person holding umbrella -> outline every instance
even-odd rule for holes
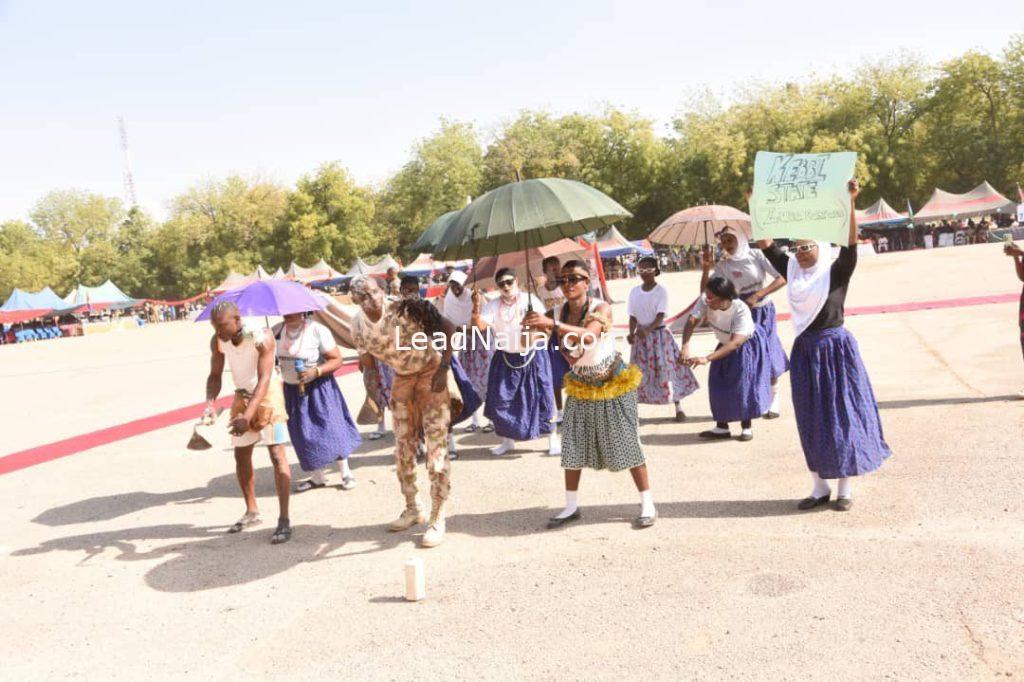
[[[284,395],[290,438],[303,471],[310,472],[311,476],[297,485],[295,491],[300,492],[325,487],[324,473],[327,466],[334,463],[342,477],[341,489],[351,491],[357,484],[349,466],[348,457],[361,443],[361,437],[333,375],[341,364],[341,353],[329,329],[301,313],[284,314],[284,321],[273,328],[276,350],[284,384]]]
[[[227,530],[232,534],[261,523],[255,493],[255,478],[252,460],[253,447],[258,443],[267,446],[273,466],[280,512],[277,527],[270,539],[273,544],[286,543],[291,537],[289,514],[289,493],[291,476],[284,445],[288,442],[287,419],[280,381],[274,374],[275,342],[269,330],[248,320],[243,324],[238,304],[233,301],[219,299],[210,306],[208,316],[216,332],[210,341],[211,363],[206,385],[207,405],[203,420],[211,420],[215,414],[215,402],[221,391],[223,370],[226,364],[229,369],[236,389],[231,411],[230,427],[238,481],[246,506],[246,513]]]
[[[514,269],[505,267],[495,274],[500,296],[484,304],[482,292],[474,288],[471,325],[481,331],[490,331],[494,346],[485,402],[485,416],[493,422],[496,434],[502,437],[502,442],[490,451],[496,457],[512,451],[516,441],[532,440],[549,433],[549,455],[561,454],[560,443],[551,421],[554,416],[554,397],[548,352],[544,348],[538,349],[533,342],[537,339],[522,327],[529,310],[544,311],[543,304],[535,295],[520,291]]]
[[[588,296],[590,272],[586,262],[571,260],[564,264],[561,272],[567,312],[566,319],[552,318],[535,311],[527,315],[523,321],[524,328],[543,331],[560,345],[572,369],[565,377],[566,402],[563,417],[564,440],[561,463],[564,471],[566,505],[560,513],[549,519],[548,528],[554,529],[581,518],[578,502],[578,490],[583,468],[617,471],[628,469],[640,494],[640,512],[633,522],[636,529],[654,525],[657,515],[650,489],[646,464],[638,432],[637,390],[643,375],[636,366],[624,362],[610,333],[612,327],[611,306]]]
[[[448,436],[452,412],[462,411],[458,394],[449,390],[450,369],[453,346],[454,325],[439,314],[433,305],[421,299],[387,300],[377,283],[369,277],[356,276],[350,287],[353,302],[361,308],[351,322],[352,342],[363,356],[372,356],[393,368],[395,372],[391,401],[396,441],[395,453],[397,474],[406,505],[400,516],[387,527],[394,533],[426,522],[430,525],[421,540],[422,547],[433,547],[442,543],[446,534],[444,509],[450,490],[450,464],[448,454]],[[431,509],[429,518],[424,515],[417,496],[416,456],[421,434],[426,446],[426,464],[431,484]],[[413,342],[421,334],[432,340],[439,334],[446,338],[443,352],[434,351],[431,343]]]
[[[756,342],[766,344],[769,360],[770,381],[772,397],[771,403],[764,415],[765,419],[779,418],[778,378],[788,370],[789,362],[778,336],[776,325],[776,309],[769,296],[785,286],[786,281],[772,265],[761,251],[750,249],[747,235],[734,224],[729,224],[716,234],[723,252],[723,258],[716,265],[710,244],[702,253],[702,275],[700,289],[702,296],[709,280],[712,276],[725,278],[732,283],[740,298],[749,308],[758,331]],[[772,278],[768,285],[763,284],[768,277]]]

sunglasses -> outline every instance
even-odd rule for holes
[[[590,280],[587,277],[578,275],[570,275],[560,278],[558,281],[559,284],[566,284],[573,285],[577,284],[581,282],[587,282]]]
[[[511,287],[515,283],[515,279],[511,278],[507,278],[497,282],[498,287],[502,288],[506,288]]]
[[[818,247],[816,244],[805,244],[801,245],[794,246],[794,251],[797,253],[807,253]]]
[[[657,268],[652,266],[641,266],[637,268],[638,272],[656,272]]]

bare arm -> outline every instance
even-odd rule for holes
[[[727,356],[744,344],[748,337],[746,335],[733,333],[726,343],[716,350],[706,356],[706,360],[709,362],[723,358]]]
[[[323,357],[325,361],[318,366],[320,376],[328,375],[333,373],[341,366],[342,362],[340,348],[336,347],[323,353]]]
[[[206,400],[207,404],[206,413],[212,413],[214,408],[213,406],[215,401],[219,395],[222,387],[222,376],[224,368],[225,356],[219,350],[216,336],[212,336],[210,345],[211,355],[210,371],[206,383]]]
[[[848,238],[848,246],[856,248],[858,241],[858,229],[856,217],[856,210],[855,206],[857,197],[859,193],[859,182],[855,179],[851,179],[848,184],[848,188],[850,196],[851,209],[850,212],[850,226]]]
[[[773,280],[768,286],[756,292],[757,299],[762,299],[777,291],[786,285],[786,281],[784,277],[780,275]]]
[[[700,320],[698,318],[691,315],[685,324],[682,336],[682,349],[681,356],[684,360],[689,357],[689,351],[688,344],[696,327]]]

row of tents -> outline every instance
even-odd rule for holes
[[[49,286],[37,292],[29,292],[15,288],[0,308],[0,324],[13,324],[44,316],[57,316],[79,312],[87,308],[93,310],[110,308],[115,309],[132,307],[140,302],[132,299],[111,281],[107,281],[96,287],[79,285],[61,299]]]
[[[856,211],[858,224],[862,227],[872,227],[877,228],[894,227],[910,223],[921,224],[950,219],[963,219],[990,215],[994,213],[1010,213],[1014,211],[1015,203],[997,191],[987,182],[983,182],[975,188],[963,194],[955,194],[936,188],[927,203],[914,214],[908,201],[908,213],[901,213],[894,209],[883,199],[865,209]]]

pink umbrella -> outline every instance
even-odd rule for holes
[[[733,207],[721,205],[703,205],[689,208],[675,213],[658,226],[647,238],[652,242],[676,246],[683,246],[713,244],[717,234],[728,227],[733,227],[740,231],[748,240],[752,240],[752,230],[749,215]]]

